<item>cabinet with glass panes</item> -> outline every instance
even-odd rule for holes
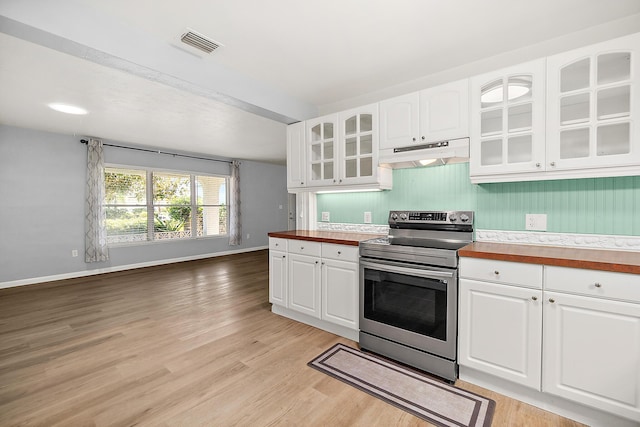
[[[638,88],[640,81],[638,57],[640,44],[640,33],[553,56],[547,59],[547,170],[565,170],[591,168],[614,168],[623,167],[632,174],[631,167],[640,165],[640,133],[636,123],[640,99]],[[624,175],[625,169],[620,170]]]
[[[331,185],[337,183],[338,177],[338,165],[336,157],[337,114],[333,114],[306,121],[306,137],[308,162],[307,169],[308,174],[307,181],[309,186],[322,186]]]
[[[542,169],[545,155],[544,92],[545,60],[541,59],[471,78],[471,126],[470,171],[472,177],[478,175],[510,174],[524,172],[535,172]]]

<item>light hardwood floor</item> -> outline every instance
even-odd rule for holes
[[[117,425],[190,426],[256,426],[279,425],[308,426],[424,426],[428,423],[306,366],[307,362],[338,341],[356,347],[354,342],[271,313],[268,301],[268,258],[266,250],[250,253],[10,289],[0,290],[0,425],[93,426]],[[457,385],[497,400],[494,426],[574,426],[578,424],[522,403],[459,381]]]

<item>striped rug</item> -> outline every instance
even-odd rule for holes
[[[341,344],[337,344],[309,362],[309,366],[338,379],[438,426],[455,427],[487,427],[491,425],[495,405],[494,401],[437,380],[426,375],[398,365],[376,356]]]

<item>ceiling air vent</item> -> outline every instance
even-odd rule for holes
[[[216,49],[224,45],[212,40],[201,34],[194,31],[190,29],[186,29],[188,30],[181,37],[181,41],[184,43],[207,53],[211,53]]]

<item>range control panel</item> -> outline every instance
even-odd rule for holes
[[[469,224],[469,225],[473,223],[473,211],[390,211],[388,221],[389,225],[400,224]]]

